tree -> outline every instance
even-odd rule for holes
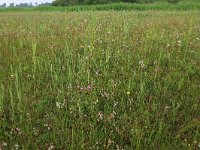
[[[14,3],[10,3],[9,6],[11,8],[13,8],[15,6]]]
[[[0,4],[0,8],[6,8],[6,3],[5,3],[1,5]]]
[[[78,4],[78,0],[56,0],[52,2],[52,5],[55,6],[67,6],[71,5]]]
[[[177,4],[180,0],[168,0],[169,3]]]
[[[149,3],[157,1],[160,1],[158,0],[54,0],[52,4],[54,6],[66,6],[78,4],[103,4],[110,3],[121,2],[136,3]],[[180,1],[178,0],[167,0],[170,1]]]

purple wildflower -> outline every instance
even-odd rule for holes
[[[88,85],[87,89],[88,91],[92,90],[92,86],[90,85]]]

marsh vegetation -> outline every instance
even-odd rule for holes
[[[200,43],[200,11],[146,11],[142,12],[126,11],[92,11],[90,12],[70,12],[66,13],[58,12],[6,12],[0,14],[0,149],[115,149],[119,150],[138,149],[192,149],[200,147]]]

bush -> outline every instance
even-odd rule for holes
[[[182,0],[168,0],[169,3],[177,4],[177,3],[181,1]]]
[[[56,0],[51,4],[54,6],[66,6],[78,4],[105,4],[112,3],[123,2],[127,3],[125,2],[130,3],[151,3],[156,1],[160,1],[158,0]]]

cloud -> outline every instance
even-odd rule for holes
[[[0,0],[0,4],[7,3],[8,4],[13,3],[17,4],[22,3],[31,3],[35,4],[36,2],[39,3],[51,2],[54,0]]]

